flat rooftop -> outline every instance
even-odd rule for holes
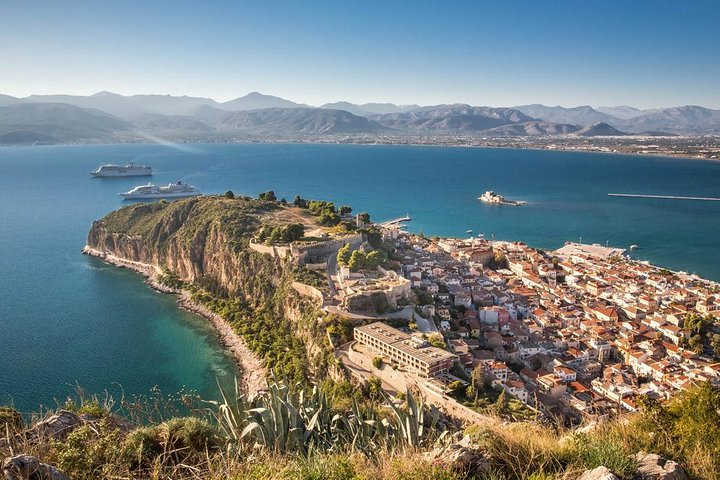
[[[618,256],[623,254],[625,250],[621,248],[607,247],[597,244],[584,244],[571,242],[567,242],[564,246],[554,252],[559,256],[568,257],[575,255],[585,255],[597,258],[606,259],[613,256]]]
[[[387,325],[381,322],[376,322],[371,324],[358,327],[354,329],[362,332],[407,354],[429,365],[439,361],[455,359],[455,355],[443,349],[431,346],[420,347],[412,340],[410,335]]]

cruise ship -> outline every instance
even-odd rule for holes
[[[193,186],[188,185],[179,181],[175,183],[171,183],[166,186],[158,186],[151,184],[138,186],[127,192],[118,194],[125,200],[146,199],[167,199],[191,197],[201,195],[200,190]]]
[[[486,203],[489,203],[505,205],[520,206],[525,204],[527,202],[521,201],[517,201],[509,200],[502,196],[503,195],[498,194],[493,191],[487,191],[478,198],[478,199]]]
[[[89,172],[92,177],[117,177],[140,176],[148,176],[152,175],[152,168],[144,165],[136,165],[131,162],[128,164],[123,166],[111,164],[103,165],[99,167],[94,171]]]

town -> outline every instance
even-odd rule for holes
[[[569,242],[555,252],[544,252],[519,242],[491,241],[481,238],[459,239],[431,238],[403,231],[397,221],[378,226],[383,241],[378,248],[356,242],[343,248],[322,267],[327,269],[332,294],[325,293],[325,310],[353,319],[355,341],[338,347],[337,358],[362,381],[378,380],[387,391],[402,392],[409,387],[419,388],[431,401],[460,416],[469,418],[492,398],[511,399],[533,418],[548,417],[575,424],[637,410],[642,399],[661,401],[697,382],[709,381],[720,386],[720,285],[682,272],[674,272],[625,257],[621,249]],[[358,258],[373,258],[378,250],[388,261],[362,266]]]

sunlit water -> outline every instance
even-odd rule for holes
[[[153,166],[155,184],[182,179],[208,193],[234,192],[251,196],[272,188],[279,197],[321,198],[353,206],[356,212],[367,211],[380,220],[411,214],[409,229],[439,236],[466,236],[467,230],[506,240],[521,240],[539,248],[553,249],[570,240],[619,246],[639,245],[635,257],[720,280],[720,202],[711,202],[607,197],[609,192],[720,197],[720,162],[616,155],[511,150],[386,146],[251,144],[247,145],[194,145],[176,149],[155,145],[27,147],[0,148],[0,404],[11,400],[25,411],[64,398],[76,383],[93,392],[123,388],[126,395],[145,394],[156,385],[169,394],[185,387],[208,397],[217,397],[216,377],[228,384],[235,374],[232,358],[222,349],[209,322],[177,308],[174,298],[154,292],[136,274],[109,266],[80,254],[91,221],[122,205],[117,194],[147,180],[134,178],[91,179],[87,172],[101,163],[141,162]],[[487,189],[508,197],[529,202],[521,207],[485,205],[476,198]]]

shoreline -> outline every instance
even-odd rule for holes
[[[142,275],[145,279],[145,283],[153,289],[162,293],[176,295],[178,306],[182,309],[202,317],[209,321],[213,326],[223,348],[231,353],[239,370],[239,382],[244,392],[249,395],[255,394],[265,388],[266,370],[262,363],[247,346],[241,336],[235,332],[225,319],[192,300],[190,294],[187,290],[176,290],[160,283],[156,277],[163,272],[155,265],[133,261],[95,249],[87,245],[82,250],[83,254],[100,259],[110,265],[131,270]]]
[[[536,146],[473,145],[463,144],[428,143],[414,142],[401,143],[391,142],[376,142],[372,143],[358,142],[318,141],[319,140],[305,141],[298,139],[288,140],[259,141],[249,140],[222,141],[184,142],[169,142],[174,145],[184,146],[203,145],[245,145],[249,144],[308,145],[351,145],[372,147],[377,146],[401,146],[440,148],[496,149],[511,150],[521,150],[555,152],[582,153],[609,155],[625,155],[663,159],[675,159],[720,162],[720,158],[712,158],[679,154],[665,153],[651,153],[576,149],[563,147],[551,148],[543,148]],[[126,141],[128,142],[102,143],[65,143],[45,145],[1,144],[0,148],[62,147],[132,145],[163,146],[159,143],[139,142]],[[497,137],[501,138],[514,138],[512,137]]]

